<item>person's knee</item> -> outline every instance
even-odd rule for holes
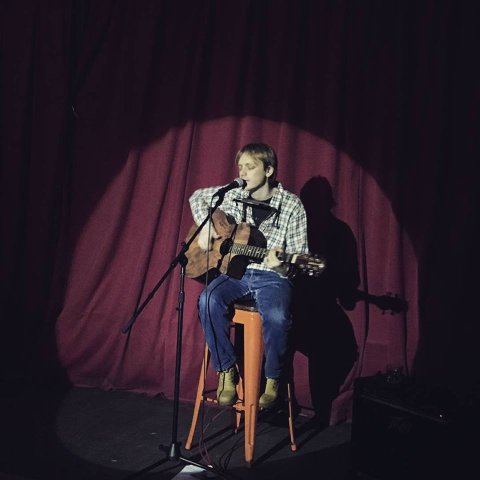
[[[289,313],[285,311],[286,310],[282,308],[274,307],[269,310],[268,315],[265,316],[266,321],[267,321],[272,329],[283,331],[282,330],[290,329],[289,328],[291,324],[291,319]]]
[[[215,311],[219,308],[224,308],[224,303],[221,295],[214,290],[204,289],[200,295],[198,301],[198,308],[201,317],[203,312],[210,312]]]
[[[200,313],[205,307],[207,303],[207,291],[205,290],[203,290],[199,296],[198,301],[198,307]]]

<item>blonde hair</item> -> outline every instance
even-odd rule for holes
[[[265,170],[266,171],[268,167],[273,167],[273,174],[269,178],[269,182],[270,184],[274,183],[277,173],[277,157],[275,152],[272,147],[267,144],[261,143],[249,143],[242,147],[238,152],[235,159],[237,165],[242,154],[246,153],[250,155],[256,159],[262,162]]]

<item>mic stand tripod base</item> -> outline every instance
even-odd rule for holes
[[[204,465],[194,461],[186,458],[180,455],[180,442],[175,442],[168,446],[164,446],[160,445],[159,448],[167,453],[167,457],[169,461],[179,461],[196,467],[200,469],[212,472],[216,475],[225,478],[229,478],[222,473],[218,472],[215,468],[209,465]]]
[[[160,466],[168,461],[176,461],[196,467],[199,469],[210,472],[216,476],[211,478],[219,477],[228,480],[232,478],[223,472],[220,472],[210,465],[204,465],[189,459],[180,455],[180,442],[172,442],[172,444],[168,446],[160,445],[159,449],[164,451],[167,457],[138,471],[124,478],[124,480],[132,480],[140,477],[152,470]]]

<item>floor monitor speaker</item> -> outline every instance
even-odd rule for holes
[[[393,380],[387,375],[380,374],[375,376],[356,379],[354,386],[351,439],[351,462],[353,477],[380,480],[400,480],[454,478],[448,476],[456,469],[455,436],[456,429],[453,420],[455,416],[455,399],[447,392],[417,384],[406,377],[397,377]]]

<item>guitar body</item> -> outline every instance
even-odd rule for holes
[[[262,233],[257,229],[245,223],[239,224],[233,224],[229,222],[225,214],[221,210],[216,210],[212,217],[213,225],[220,238],[213,241],[212,250],[207,252],[198,246],[198,235],[194,240],[185,254],[188,261],[186,267],[186,273],[187,277],[203,282],[208,281],[208,282],[217,277],[220,273],[224,273],[234,278],[241,279],[249,263],[254,261],[251,257],[235,253],[231,250],[234,243],[238,246],[246,245],[255,247],[266,248],[266,240]],[[197,227],[195,224],[188,233],[187,239],[191,238]]]

